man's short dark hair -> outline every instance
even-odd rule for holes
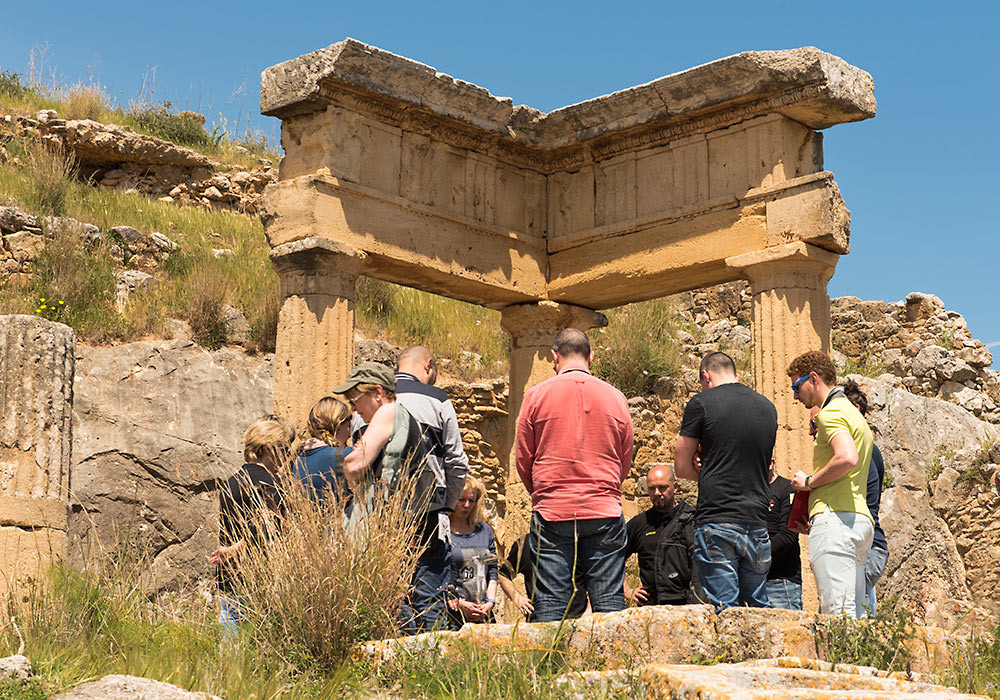
[[[868,409],[868,400],[866,395],[857,383],[853,379],[847,381],[843,387],[846,396],[862,415],[866,416]]]
[[[717,373],[721,372],[736,375],[736,369],[735,364],[731,357],[726,353],[717,351],[710,353],[703,358],[700,365],[699,373],[706,370],[713,373]]]
[[[577,356],[584,358],[589,358],[591,351],[591,347],[589,339],[586,333],[581,330],[574,328],[566,328],[558,333],[553,343],[552,349],[562,357]]]

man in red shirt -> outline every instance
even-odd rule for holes
[[[537,567],[534,607],[534,621],[559,620],[567,614],[573,594],[577,571],[581,572],[594,613],[624,609],[623,587],[626,546],[626,536],[621,501],[621,484],[631,467],[633,427],[627,401],[620,391],[590,374],[589,368],[594,356],[586,333],[569,327],[557,335],[552,348],[553,365],[557,375],[527,390],[517,424],[516,455],[518,472],[532,498],[532,521],[527,544]]]

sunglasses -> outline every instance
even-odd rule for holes
[[[799,392],[800,385],[808,379],[810,375],[808,374],[802,377],[798,380],[794,382],[791,386],[793,393],[797,396]]]

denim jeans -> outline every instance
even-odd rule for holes
[[[868,516],[850,511],[832,511],[828,509],[815,515],[810,520],[809,547],[810,562],[815,577],[821,613],[838,615],[842,614],[852,618],[865,617],[865,564],[875,528]]]
[[[446,599],[446,593],[452,572],[450,550],[449,545],[439,536],[437,513],[428,515],[420,541],[424,548],[417,562],[416,568],[411,579],[411,589],[399,612],[399,622],[404,634],[415,634],[432,630],[449,628],[449,620]]]
[[[218,598],[220,611],[218,620],[223,629],[224,636],[234,636],[239,634],[238,625],[242,620],[242,612],[240,600],[233,595],[220,594]]]
[[[562,521],[548,521],[533,511],[528,545],[537,565],[533,621],[548,621],[559,620],[569,615],[575,586],[574,582],[580,573],[594,613],[624,610],[623,584],[626,555],[626,534],[624,517],[585,519]]]
[[[776,608],[794,610],[802,610],[802,587],[800,583],[787,579],[773,579],[766,582],[767,597],[772,608]]]
[[[771,562],[771,548],[767,528],[763,526],[748,526],[732,523],[708,523],[695,528],[694,558],[704,596],[717,610],[743,605],[753,607],[770,607],[767,596],[766,578]]]
[[[872,547],[869,551],[865,564],[865,597],[864,604],[870,617],[876,614],[876,603],[875,588],[876,582],[880,579],[884,572],[888,558],[888,551],[880,547]]]

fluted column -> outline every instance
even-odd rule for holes
[[[71,328],[36,316],[0,316],[0,590],[5,590],[10,583],[35,578],[54,562],[64,559],[66,554],[72,436],[72,403],[75,357],[75,335]]]
[[[753,342],[752,365],[755,389],[775,403],[778,416],[778,432],[775,449],[776,466],[780,474],[789,476],[799,469],[809,470],[812,460],[812,440],[808,434],[808,411],[794,399],[786,369],[793,358],[811,349],[830,353],[830,307],[827,286],[840,255],[800,242],[795,242],[727,259],[728,265],[739,269],[750,282],[752,295],[752,330]]]
[[[502,452],[509,455],[509,468],[506,488],[505,541],[511,541],[525,529],[530,508],[530,499],[516,472],[516,464],[513,450],[517,419],[526,390],[553,375],[551,348],[556,335],[565,328],[577,328],[584,331],[607,325],[607,318],[601,313],[581,307],[549,301],[512,305],[502,309],[501,326],[511,338],[510,376],[508,404],[509,419],[506,438],[508,449]]]
[[[354,362],[355,282],[363,270],[366,254],[324,238],[313,237],[278,246],[271,251],[271,259],[280,277],[282,301],[278,323],[275,365],[274,411],[300,426],[304,424],[312,404],[344,380]]]

